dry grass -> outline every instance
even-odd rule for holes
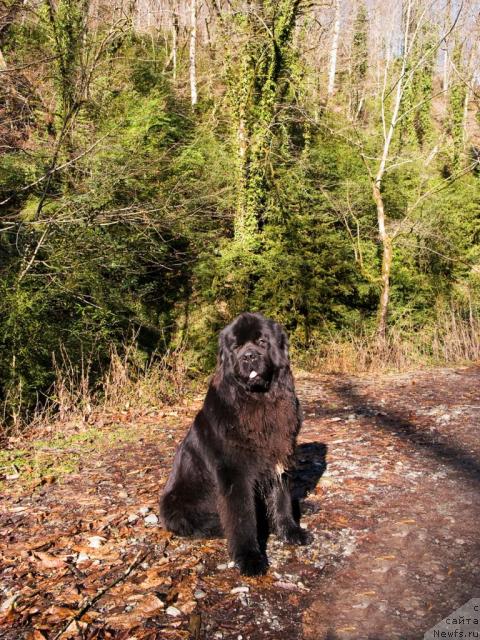
[[[88,423],[93,415],[108,414],[131,410],[138,412],[146,411],[177,402],[186,395],[188,389],[192,384],[187,375],[187,368],[184,351],[180,349],[172,350],[160,356],[153,357],[147,362],[142,361],[133,342],[124,347],[121,354],[116,346],[112,346],[109,359],[109,364],[102,376],[98,377],[92,383],[92,362],[86,358],[81,360],[78,364],[74,363],[65,349],[61,349],[59,358],[54,359],[55,380],[50,390],[32,413],[23,417],[20,410],[8,432],[12,434],[41,429],[44,425],[65,424],[69,422],[81,422]]]
[[[180,348],[142,362],[133,340],[121,351],[112,346],[108,366],[103,374],[92,384],[91,362],[87,359],[75,364],[65,350],[61,350],[59,358],[54,362],[55,381],[49,393],[30,415],[22,414],[21,406],[8,430],[9,435],[32,432],[47,425],[65,426],[67,422],[88,423],[96,416],[125,411],[139,413],[179,402],[194,385],[188,375],[187,354]],[[295,360],[305,370],[350,374],[401,371],[428,366],[451,365],[480,360],[480,318],[472,313],[467,319],[453,309],[440,315],[436,323],[417,331],[410,327],[392,327],[386,340],[382,345],[370,334],[344,334],[320,341],[306,353],[300,353]]]
[[[174,403],[184,396],[189,385],[185,352],[181,349],[169,350],[160,357],[155,357],[145,364],[139,364],[135,358],[136,351],[134,346],[129,346],[121,356],[116,349],[112,350],[109,367],[101,383],[102,395],[102,405],[105,410],[115,410],[121,407],[127,408],[131,406],[142,407],[157,407],[161,405]]]
[[[391,329],[385,342],[379,343],[375,336],[363,334],[357,335],[342,335],[312,349],[306,362],[308,368],[329,373],[344,373],[351,374],[369,372],[400,371],[434,365],[451,365],[480,360],[480,318],[472,313],[468,319],[463,318],[454,309],[449,312],[441,314],[434,326],[427,326],[419,330],[395,327]]]

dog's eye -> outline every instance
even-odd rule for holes
[[[257,341],[258,344],[262,346],[264,346],[268,343],[267,342],[265,339],[261,338],[260,337]]]

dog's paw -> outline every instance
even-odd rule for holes
[[[180,517],[174,517],[176,518],[171,518],[166,521],[165,524],[166,529],[179,536],[184,537],[193,537],[195,533],[195,530],[193,526],[186,518]]]
[[[313,536],[306,530],[299,527],[293,527],[284,532],[283,536],[282,536],[285,542],[289,544],[299,545],[301,546],[310,544],[313,540]]]
[[[251,576],[262,575],[266,573],[268,566],[268,561],[266,556],[258,551],[251,551],[237,556],[236,560],[236,564],[242,575]]]

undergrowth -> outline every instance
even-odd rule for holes
[[[480,360],[480,318],[472,313],[467,319],[453,309],[439,315],[435,323],[419,328],[400,326],[393,326],[384,342],[379,342],[376,336],[362,332],[356,333],[342,333],[327,340],[314,343],[307,353],[300,357],[300,361],[305,368],[326,373],[360,374],[365,373],[398,372],[416,368],[451,365],[456,365]]]
[[[50,436],[45,436],[40,439],[18,439],[18,447],[13,446],[6,449],[0,450],[0,491],[4,490],[4,483],[18,482],[23,487],[33,488],[46,484],[57,482],[62,476],[76,471],[84,458],[96,451],[113,445],[134,440],[139,436],[131,427],[117,424],[111,424],[108,429],[100,429],[96,426],[86,426],[79,433],[64,433],[57,430]]]
[[[185,349],[175,349],[146,361],[142,359],[133,340],[120,351],[118,347],[112,346],[108,366],[100,377],[92,378],[89,359],[75,364],[63,348],[60,359],[54,362],[55,382],[32,414],[24,414],[20,410],[14,421],[2,433],[7,437],[38,436],[46,427],[60,439],[79,438],[88,443],[93,432],[88,425],[96,423],[102,428],[105,416],[114,416],[119,412],[128,413],[131,418],[162,407],[187,402],[190,395],[200,387],[204,390],[206,383],[205,375],[193,370],[190,364],[194,355]],[[480,318],[472,312],[467,318],[453,308],[438,315],[435,323],[416,329],[411,326],[393,325],[385,341],[380,343],[374,334],[365,332],[347,332],[315,339],[308,350],[292,347],[292,365],[311,372],[341,374],[397,372],[419,368],[454,365],[480,361]],[[0,460],[1,464],[18,464],[8,451]],[[68,435],[70,424],[81,425],[81,434]]]
[[[170,350],[160,356],[154,356],[145,362],[132,341],[125,345],[121,353],[115,345],[111,345],[109,363],[102,375],[92,376],[92,361],[88,358],[82,359],[80,363],[73,362],[66,350],[62,348],[60,360],[54,360],[55,381],[48,392],[40,399],[34,411],[30,413],[23,411],[21,405],[11,424],[5,421],[4,435],[18,435],[28,431],[33,434],[47,424],[57,425],[60,430],[65,422],[72,421],[85,424],[92,421],[92,415],[104,415],[131,409],[138,412],[173,404],[184,398],[195,385],[195,381],[189,376],[186,355],[182,349]]]

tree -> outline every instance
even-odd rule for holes
[[[272,3],[266,1],[256,5],[248,5],[247,11],[237,19],[241,35],[241,49],[230,70],[229,102],[231,110],[237,160],[237,174],[236,178],[237,204],[234,223],[234,239],[229,251],[235,261],[248,265],[247,270],[241,268],[236,291],[249,290],[244,278],[249,279],[248,272],[253,254],[258,250],[261,230],[264,225],[269,194],[269,166],[273,162],[270,153],[271,142],[275,136],[278,110],[288,82],[286,77],[290,56],[289,51],[300,4],[300,0],[278,0]],[[241,306],[241,294],[237,304]]]
[[[334,0],[334,10],[333,25],[332,38],[330,50],[330,58],[327,89],[327,97],[329,97],[333,94],[335,85],[335,78],[337,62],[338,45],[339,41],[341,20],[341,12],[340,0]]]
[[[363,107],[365,85],[368,69],[368,15],[366,7],[362,0],[358,7],[353,28],[353,37],[351,55],[352,60],[351,67],[351,117],[357,118]]]
[[[189,50],[190,76],[190,81],[191,103],[193,109],[196,105],[198,100],[197,91],[196,60],[197,36],[197,5],[196,0],[190,0],[190,46]]]
[[[382,248],[381,271],[381,287],[378,312],[377,333],[378,338],[383,342],[386,336],[388,311],[390,294],[390,275],[393,255],[392,238],[388,231],[384,200],[382,194],[382,185],[394,135],[398,122],[401,104],[408,78],[406,74],[408,62],[412,44],[411,26],[412,0],[407,0],[403,25],[403,44],[400,71],[396,80],[396,86],[390,118],[388,124],[386,111],[387,107],[387,89],[388,65],[385,70],[381,99],[381,114],[384,139],[380,159],[375,172],[372,176],[372,193],[376,206],[379,238]]]
[[[268,188],[267,179],[267,164],[270,141],[274,134],[278,104],[277,100],[281,99],[285,88],[282,82],[286,82],[283,76],[287,69],[291,39],[299,9],[300,0],[280,0],[272,5],[266,2],[261,4],[257,14],[253,5],[246,17],[247,37],[241,57],[238,82],[233,85],[238,91],[237,97],[231,94],[235,125],[237,133],[237,152],[239,161],[238,204],[235,229],[235,236],[248,246],[264,221],[266,198]]]
[[[306,347],[347,340],[349,344],[375,326],[378,344],[393,348],[400,323],[410,346],[421,335],[425,354],[440,311],[453,306],[472,333],[479,302],[478,167],[478,45],[475,2],[451,3],[452,12],[463,6],[461,19],[451,16],[447,33],[442,32],[445,0],[404,0],[403,7],[393,0],[334,0],[312,6],[292,0],[263,0],[257,2],[178,0],[138,0],[112,4],[104,0],[42,0],[38,2],[7,0],[0,22],[0,48],[5,60],[0,74],[0,206],[0,396],[7,415],[24,415],[53,381],[52,352],[58,358],[60,341],[74,363],[91,354],[91,385],[98,384],[112,348],[118,349],[134,328],[139,363],[178,346],[188,348],[192,365],[205,371],[215,359],[215,333],[230,315],[243,309],[262,310],[285,324],[300,357]],[[448,42],[449,91],[443,93],[441,47]],[[333,90],[336,99],[328,99],[328,78],[334,59]]]
[[[463,69],[462,60],[462,45],[456,38],[452,54],[452,64],[457,71],[449,86],[448,97],[448,127],[452,142],[453,151],[452,154],[452,170],[459,170],[461,163],[461,157],[465,144],[465,121],[467,113],[468,97],[468,88],[467,84],[462,76],[457,74]]]

